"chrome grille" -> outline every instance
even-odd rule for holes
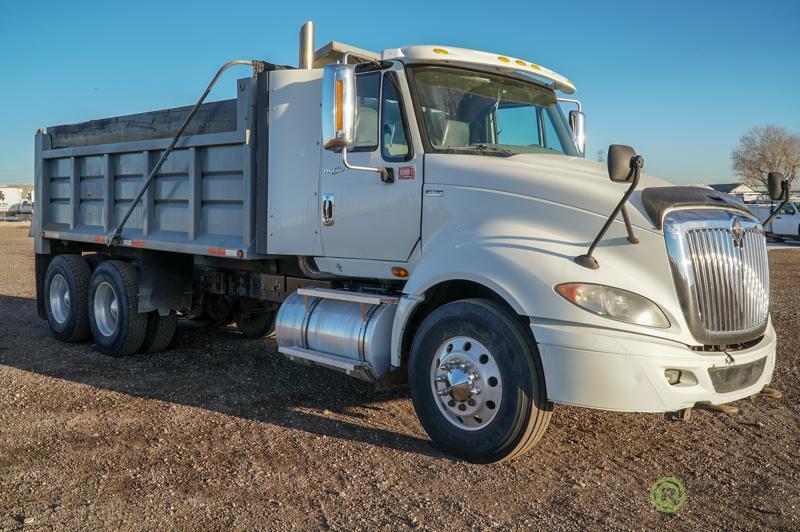
[[[665,218],[664,227],[676,284],[687,321],[695,337],[706,345],[735,343],[753,339],[765,331],[769,311],[769,272],[765,237],[759,223],[744,214],[727,211],[676,211]]]
[[[729,229],[700,229],[687,232],[689,254],[696,280],[694,294],[699,304],[701,318],[706,330],[715,333],[739,332],[758,328],[766,321],[769,305],[769,282],[764,234],[755,229],[743,231],[738,245]]]

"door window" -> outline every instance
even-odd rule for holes
[[[378,145],[378,108],[380,85],[380,73],[358,74],[356,83],[357,99],[357,110],[355,128],[355,137],[352,151],[374,151]]]
[[[406,161],[410,153],[403,116],[403,112],[396,81],[393,75],[387,74],[384,78],[381,117],[382,145],[382,155],[385,161]]]

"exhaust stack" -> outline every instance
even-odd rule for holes
[[[308,21],[301,27],[299,37],[300,41],[299,52],[299,69],[313,69],[314,49],[314,25],[313,21]]]

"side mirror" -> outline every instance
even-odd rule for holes
[[[322,137],[323,147],[327,150],[351,149],[355,140],[356,104],[356,89],[355,66],[344,64],[330,64],[324,66],[322,93]]]
[[[788,184],[784,179],[784,174],[777,172],[770,172],[768,175],[768,189],[769,195],[772,200],[780,200],[785,199],[784,196],[788,196]]]
[[[632,161],[634,158],[638,157],[635,151],[632,147],[625,145],[610,145],[608,151],[607,158],[607,162],[609,177],[613,182],[629,182],[634,176],[634,167]]]
[[[569,112],[569,125],[573,132],[579,149],[581,154],[585,155],[586,143],[586,137],[585,114],[579,110],[573,110]]]

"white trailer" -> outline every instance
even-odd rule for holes
[[[79,124],[47,128],[36,135],[36,199],[34,222],[39,310],[56,337],[67,342],[93,339],[99,351],[114,357],[163,349],[171,342],[177,313],[221,323],[235,321],[246,336],[261,337],[274,325],[279,351],[294,361],[327,367],[384,386],[408,382],[419,420],[438,447],[476,463],[498,461],[518,455],[540,440],[556,403],[620,411],[670,412],[731,402],[759,393],[772,380],[777,339],[769,318],[769,279],[764,233],[758,221],[744,206],[710,189],[674,186],[642,172],[643,159],[627,146],[610,146],[607,166],[584,158],[584,117],[578,101],[560,97],[575,92],[573,81],[527,59],[446,46],[407,46],[376,53],[332,43],[314,52],[311,26],[302,29],[299,69],[255,61],[235,61],[253,68],[253,76],[238,80],[236,99]],[[566,117],[560,105],[578,105]]]
[[[21,203],[23,190],[16,187],[0,187],[0,215],[5,215],[11,208],[13,206]]]

